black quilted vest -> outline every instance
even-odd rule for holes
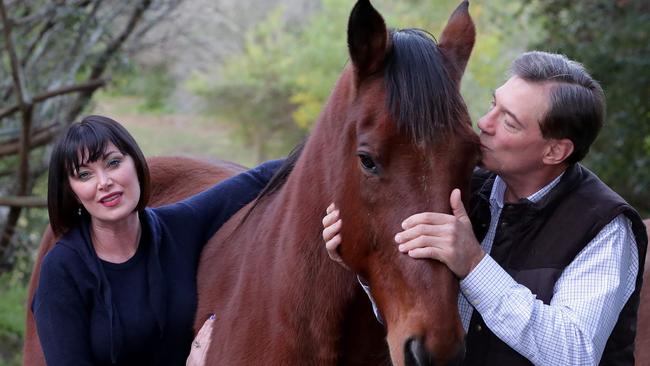
[[[558,184],[536,204],[526,200],[514,204],[506,203],[500,215],[496,233],[490,255],[519,283],[529,288],[539,299],[548,305],[552,297],[554,285],[566,266],[570,264],[576,256],[599,232],[602,228],[620,214],[625,214],[631,221],[639,253],[640,269],[644,268],[647,239],[645,227],[637,212],[585,167],[575,164],[568,168]],[[478,312],[474,310],[467,336],[467,355],[464,365],[531,365],[531,363],[499,339],[489,330]],[[600,365],[634,365],[634,342],[636,331],[636,320],[643,270],[637,276],[635,290],[624,307],[606,345]],[[483,170],[475,170],[472,180],[472,194],[470,204],[470,214],[477,238],[482,241],[488,230],[491,218],[489,199],[495,175]]]

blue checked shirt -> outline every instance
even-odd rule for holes
[[[566,268],[556,283],[550,304],[546,305],[526,287],[519,284],[489,256],[500,214],[504,204],[505,182],[497,176],[490,195],[491,224],[481,246],[488,255],[460,283],[459,309],[462,323],[467,332],[474,308],[480,313],[489,329],[500,339],[536,365],[593,365],[598,364],[608,338],[616,323],[620,312],[634,290],[639,266],[638,251],[629,220],[621,214],[606,225]],[[561,175],[527,199],[536,203],[559,182]]]

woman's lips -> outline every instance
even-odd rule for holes
[[[110,194],[100,199],[100,203],[105,206],[108,207],[113,207],[117,205],[121,202],[122,194],[123,193],[115,192],[117,193]]]

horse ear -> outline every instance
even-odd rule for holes
[[[445,28],[440,38],[439,47],[449,61],[450,67],[448,68],[452,78],[459,84],[475,42],[476,33],[474,24],[468,11],[469,1],[463,1],[451,15]]]
[[[351,12],[348,24],[348,45],[349,53],[357,74],[358,80],[362,80],[366,77],[380,70],[383,66],[385,57],[389,48],[388,32],[384,21],[382,17],[374,8],[368,0],[359,0],[354,7]]]

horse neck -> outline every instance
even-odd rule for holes
[[[266,220],[267,226],[264,231],[270,233],[273,243],[269,243],[264,249],[268,257],[272,258],[277,271],[290,273],[290,285],[282,287],[285,293],[275,294],[283,299],[284,306],[294,311],[306,312],[298,317],[303,321],[307,318],[310,324],[308,328],[317,331],[310,335],[300,334],[307,337],[321,337],[322,343],[317,347],[327,349],[336,344],[337,335],[341,334],[344,317],[350,316],[349,307],[360,295],[356,281],[356,276],[329,259],[321,236],[322,226],[321,222],[327,206],[333,201],[336,188],[337,175],[342,175],[340,162],[332,151],[339,149],[341,131],[331,130],[342,123],[337,111],[347,95],[336,95],[336,89],[326,106],[288,179],[278,192],[263,199],[258,204],[256,216],[260,218],[275,218],[271,220]],[[335,357],[336,349],[330,349],[331,357]],[[340,80],[338,85],[346,80]]]
[[[341,111],[345,110],[350,96],[351,68],[347,67],[339,79],[298,159],[287,180],[277,193],[269,197],[267,202],[263,201],[257,204],[277,213],[281,212],[289,217],[282,223],[287,233],[293,233],[295,242],[285,244],[286,248],[301,252],[317,252],[321,259],[327,259],[321,236],[322,221],[326,208],[335,198],[335,193],[343,180],[342,162],[346,154],[347,147],[342,145],[346,132],[344,125],[345,117]],[[323,263],[331,264],[328,259]]]

